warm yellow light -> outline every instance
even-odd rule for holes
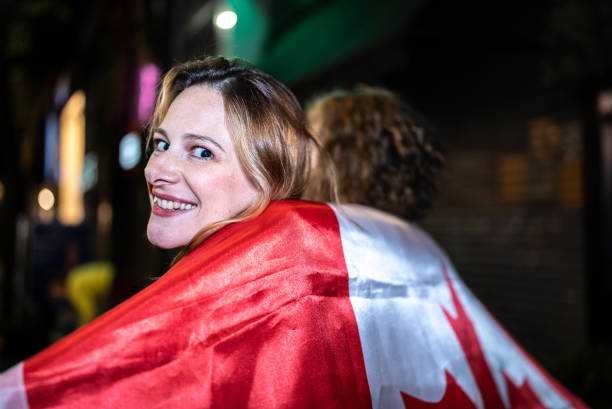
[[[237,22],[237,16],[235,12],[231,11],[223,11],[216,16],[215,23],[218,27],[225,30],[233,28]]]
[[[50,210],[54,205],[55,203],[55,198],[53,193],[48,188],[45,188],[41,189],[38,195],[38,203],[41,208],[46,211]]]
[[[84,218],[84,211],[82,191],[81,187],[85,148],[85,94],[81,91],[77,91],[71,97],[66,104],[60,116],[59,178],[58,195],[58,218],[63,224],[72,225],[81,223]]]

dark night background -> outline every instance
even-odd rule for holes
[[[93,260],[110,260],[116,271],[112,292],[104,307],[111,307],[148,284],[167,269],[172,255],[153,248],[145,238],[149,207],[143,175],[146,157],[130,170],[121,168],[118,161],[120,141],[129,132],[144,136],[144,126],[138,118],[139,76],[144,64],[155,64],[163,73],[174,63],[196,55],[219,54],[244,57],[287,84],[304,104],[320,92],[361,83],[389,87],[430,120],[448,156],[436,207],[419,223],[443,246],[468,285],[499,320],[546,369],[594,408],[612,407],[612,332],[610,323],[612,279],[612,1],[555,0],[506,2],[418,0],[241,0],[221,1],[169,0],[0,0],[0,121],[3,125],[0,178],[0,371],[29,356],[74,328],[74,315],[62,294],[62,283],[69,268]],[[42,212],[35,199],[43,186],[58,194],[57,178],[46,169],[46,126],[49,115],[58,116],[67,100],[58,95],[59,84],[65,84],[69,96],[78,90],[85,92],[85,152],[97,155],[97,180],[83,195],[84,219],[75,225],[63,224],[54,212]],[[225,32],[212,24],[217,11],[235,9],[239,23]]]

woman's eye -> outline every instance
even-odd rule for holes
[[[154,149],[161,152],[165,151],[169,148],[169,144],[165,141],[161,139],[155,139],[153,142],[154,146]]]
[[[207,148],[201,147],[197,146],[199,147],[195,147],[193,151],[195,156],[199,158],[208,159],[213,157],[213,153],[209,150]]]

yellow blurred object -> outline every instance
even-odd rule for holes
[[[73,94],[64,107],[60,116],[59,175],[59,184],[58,217],[61,223],[68,225],[80,224],[85,217],[81,184],[85,151],[85,109],[86,99],[83,91],[78,91]]]
[[[504,203],[514,204],[524,202],[526,198],[527,164],[526,156],[522,154],[506,154],[499,157],[497,165],[498,192],[500,201]]]
[[[576,209],[581,208],[583,200],[583,170],[582,158],[578,156],[564,158],[559,167],[559,197],[561,205],[565,208]]]
[[[101,306],[107,303],[110,295],[115,274],[114,266],[109,262],[91,262],[76,267],[69,271],[66,280],[66,287],[68,298],[76,310],[79,316],[79,321],[78,325],[81,326],[89,322],[102,312]]]

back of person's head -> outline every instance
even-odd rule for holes
[[[444,161],[443,155],[433,144],[421,118],[389,90],[358,85],[353,91],[335,91],[317,98],[307,112],[311,129],[330,156],[335,165],[338,179],[338,194],[340,201],[361,204],[385,210],[406,219],[414,219],[423,215],[432,205],[437,190],[436,180]],[[326,186],[327,170],[319,167],[315,159],[312,181],[307,197],[316,200],[330,200],[326,189],[318,189]]]
[[[193,249],[218,229],[229,223],[251,218],[262,212],[271,200],[290,199],[300,199],[308,184],[313,153],[319,146],[308,130],[304,113],[298,101],[289,89],[271,76],[256,69],[241,60],[221,57],[207,57],[202,59],[189,61],[173,67],[165,74],[159,92],[148,141],[149,147],[154,132],[162,122],[175,98],[187,88],[195,86],[210,87],[222,96],[226,118],[226,124],[235,147],[237,156],[245,173],[256,188],[258,195],[254,203],[235,217],[216,223],[200,232],[179,254],[179,258]]]

